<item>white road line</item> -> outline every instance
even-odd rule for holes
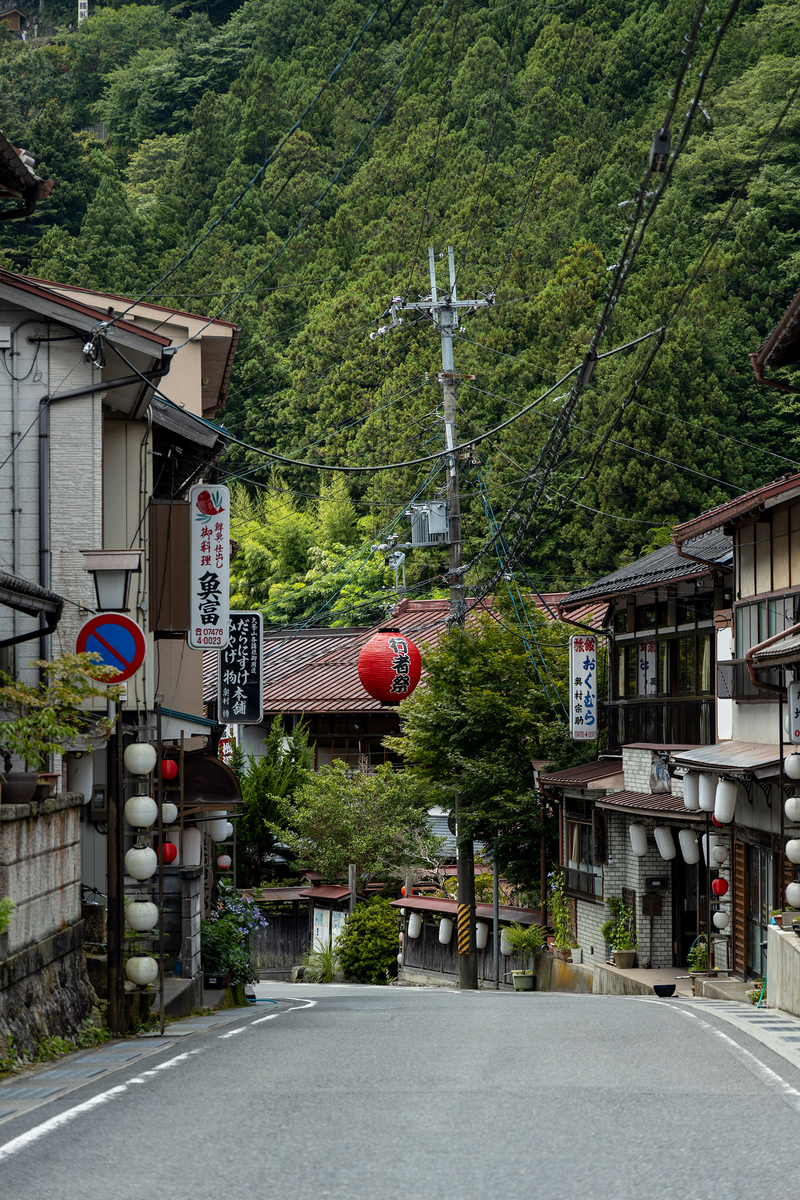
[[[159,1071],[170,1068],[199,1052],[200,1047],[179,1055],[125,1083],[111,1088],[57,1115],[6,1143],[0,1147],[0,1163],[54,1131],[69,1123],[77,1117],[125,1093],[132,1083],[142,1083]]]
[[[240,1033],[244,1032],[246,1027],[240,1027],[240,1028],[230,1031],[221,1035],[217,1035],[219,1039],[223,1039],[228,1038],[235,1036]]]
[[[800,1091],[794,1087],[734,1039],[694,1013],[675,1005],[664,1005],[662,1001],[637,998],[639,1002],[658,1004],[663,1007],[697,1022],[706,1031],[723,1042],[732,1054],[739,1059],[746,1068],[772,1090],[777,1092],[786,1103],[800,1115]]]

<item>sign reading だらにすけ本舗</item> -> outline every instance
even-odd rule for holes
[[[196,649],[224,649],[229,643],[229,491],[224,485],[197,484],[190,491],[190,625],[187,644]]]

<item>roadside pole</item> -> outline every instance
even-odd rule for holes
[[[485,293],[470,300],[457,300],[454,248],[448,246],[449,288],[439,298],[434,249],[429,247],[430,296],[411,302],[396,296],[389,309],[393,323],[382,327],[373,337],[387,333],[402,324],[398,312],[411,311],[430,317],[441,338],[443,406],[445,445],[447,451],[449,522],[449,626],[464,625],[465,613],[458,464],[454,448],[458,445],[456,416],[457,382],[460,377],[455,372],[453,356],[453,332],[458,326],[460,310],[473,313],[492,304],[494,295]],[[463,835],[463,821],[459,820],[460,796],[454,793],[454,813],[456,828],[458,903],[457,932],[459,962],[459,988],[478,989],[475,919],[474,854],[472,838]]]

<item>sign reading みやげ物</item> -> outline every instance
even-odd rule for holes
[[[228,646],[219,655],[218,719],[221,723],[230,724],[260,723],[263,712],[263,665],[262,654],[263,632],[261,613],[253,611],[232,611],[230,615],[230,634]]]
[[[571,637],[569,646],[570,682],[570,699],[569,703],[570,725],[570,736],[572,740],[595,740],[598,735],[597,649],[597,638],[591,635],[582,634]]]
[[[221,484],[197,484],[190,491],[190,625],[187,644],[196,649],[224,649],[229,643],[229,490]]]

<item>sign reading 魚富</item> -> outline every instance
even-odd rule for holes
[[[190,625],[187,644],[196,649],[222,649],[227,646],[229,635],[229,491],[221,484],[197,484],[190,491]]]
[[[231,611],[228,646],[219,653],[219,698],[218,721],[227,724],[239,724],[260,723],[263,712],[263,693],[262,616],[258,611]]]
[[[570,676],[570,736],[572,740],[595,740],[598,735],[597,651],[597,640],[595,636],[582,634],[570,637],[569,650]]]

